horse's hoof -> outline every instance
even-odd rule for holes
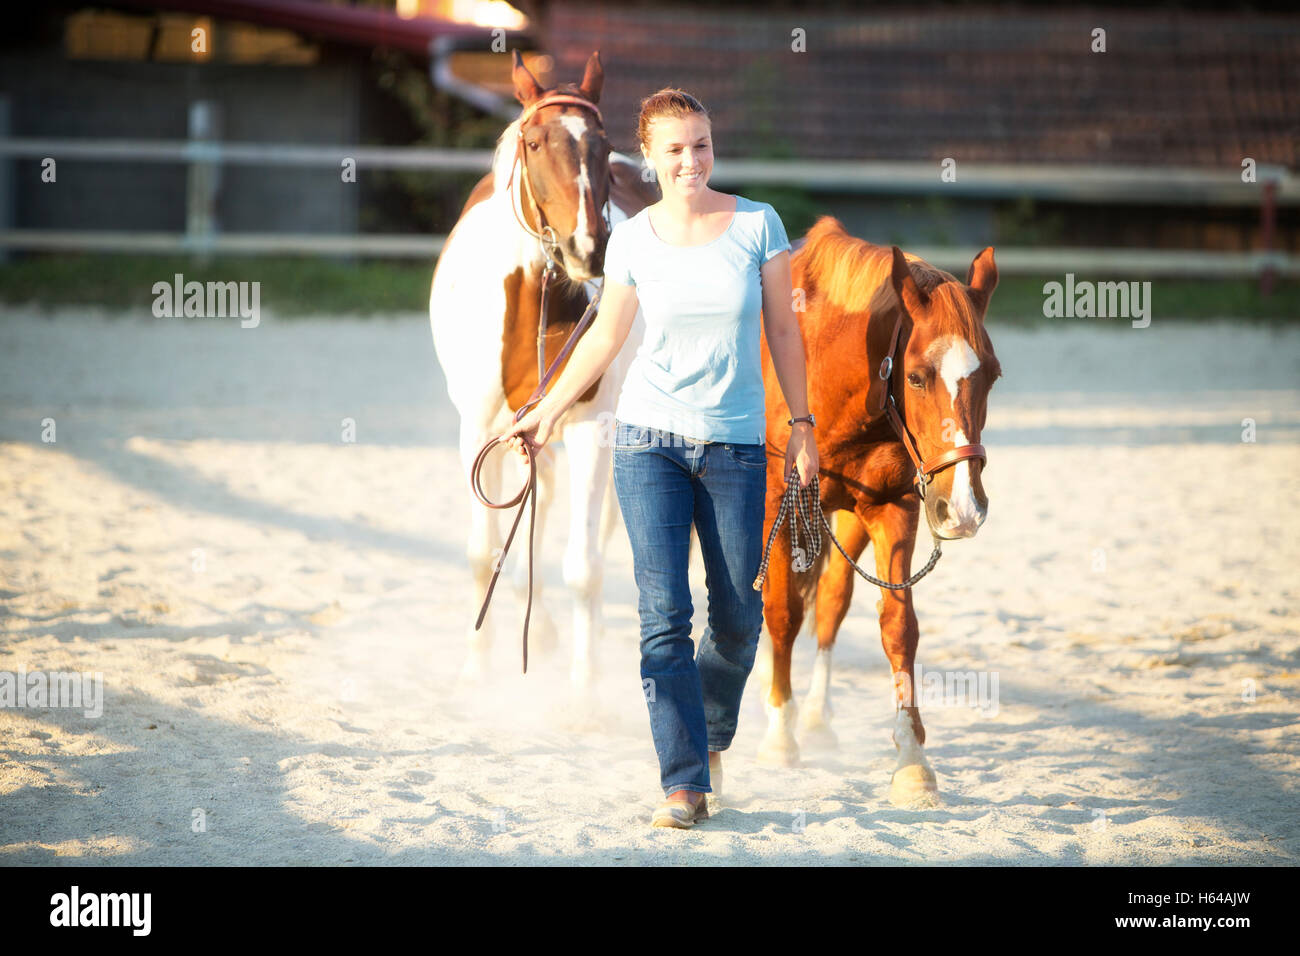
[[[800,746],[805,749],[813,751],[835,751],[839,748],[837,736],[828,723],[817,721],[801,728]]]
[[[942,805],[942,801],[938,793],[936,777],[930,767],[920,764],[910,764],[896,770],[892,776],[889,799],[895,807],[906,809],[926,809],[935,808]]]
[[[765,740],[760,746],[755,760],[760,766],[771,767],[796,767],[800,765],[799,747],[792,741],[771,741]]]
[[[452,692],[458,694],[472,693],[483,689],[487,682],[487,663],[475,655],[467,659],[456,679]]]

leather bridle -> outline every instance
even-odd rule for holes
[[[895,354],[898,348],[905,309],[900,304],[885,357],[881,361],[877,374],[885,384],[879,409],[870,410],[874,422],[883,413],[894,428],[916,469],[913,482],[921,499],[926,499],[926,487],[933,479],[935,474],[964,460],[978,458],[987,465],[987,454],[983,444],[968,444],[948,449],[922,461],[915,443],[899,411],[894,396],[895,380],[894,372],[901,374],[901,361],[895,361]]]
[[[560,271],[552,250],[559,245],[555,231],[546,221],[542,208],[533,195],[527,166],[524,124],[541,107],[565,103],[584,107],[594,113],[603,133],[603,122],[599,109],[590,101],[570,94],[554,93],[540,98],[523,111],[520,118],[515,158],[511,167],[509,188],[511,209],[520,225],[529,235],[538,240],[545,259],[540,295],[538,345],[538,383],[528,400],[517,409],[513,419],[516,424],[545,396],[546,388],[558,368],[566,359],[595,316],[600,299],[599,291],[591,301],[559,353],[549,366],[545,368],[545,339],[549,299],[548,290],[551,279]],[[528,542],[528,590],[522,640],[523,672],[527,672],[528,652],[528,632],[532,603],[537,467],[533,449],[526,440],[522,443],[528,459],[528,480],[518,493],[509,501],[493,502],[482,492],[480,472],[491,449],[503,440],[495,435],[479,451],[471,468],[470,477],[471,490],[479,502],[491,509],[518,508],[512,527],[496,561],[475,626],[476,631],[481,628],[498,578],[522,516],[525,503],[529,505],[530,519]],[[522,193],[521,199],[531,203],[541,228],[538,232],[530,227],[517,206],[514,195],[515,166],[521,167]]]
[[[539,383],[543,376],[545,361],[545,339],[547,332],[547,290],[550,282],[559,270],[554,252],[560,244],[554,228],[546,222],[544,210],[533,194],[527,162],[527,146],[524,129],[531,116],[546,105],[574,105],[590,110],[594,115],[604,138],[603,118],[597,106],[589,100],[571,94],[553,93],[542,97],[523,110],[518,121],[515,156],[512,162],[508,183],[509,200],[512,212],[521,228],[538,241],[545,260],[542,282],[537,345]],[[534,230],[521,213],[522,204],[525,200],[532,205],[540,230]],[[519,167],[522,195],[517,203],[514,193],[515,169]],[[607,202],[602,209],[608,235],[611,228]]]
[[[532,192],[531,180],[527,166],[527,146],[524,130],[525,126],[534,113],[546,106],[566,104],[579,106],[593,112],[603,137],[604,135],[603,118],[597,106],[589,100],[571,94],[553,93],[542,97],[523,110],[518,121],[515,156],[511,168],[509,180],[510,203],[513,214],[523,230],[541,243],[549,265],[553,262],[552,249],[559,245],[554,229],[546,222],[544,212]],[[524,199],[532,205],[541,230],[534,230],[520,213]],[[523,195],[517,203],[514,195],[515,167],[521,168],[520,180]],[[608,228],[609,222],[606,211],[606,223]]]

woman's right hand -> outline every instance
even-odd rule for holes
[[[506,447],[518,453],[526,466],[529,457],[524,445],[531,447],[534,458],[550,438],[554,429],[554,421],[547,410],[543,409],[540,404],[529,411],[524,417],[501,434],[500,439]]]

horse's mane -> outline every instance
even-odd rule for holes
[[[891,282],[892,250],[849,235],[838,220],[824,215],[813,226],[800,253],[805,287],[822,295],[850,321],[864,321],[867,316],[890,314],[900,307]],[[904,253],[912,275],[921,291],[942,306],[932,311],[937,335],[955,334],[971,344],[981,361],[993,359],[981,321],[962,283],[951,274],[910,253]]]
[[[496,144],[492,163],[493,181],[493,193],[498,196],[505,195],[509,188],[512,169],[516,151],[520,119],[516,118],[503,131]]]

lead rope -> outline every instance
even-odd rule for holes
[[[820,503],[818,478],[816,474],[805,488],[799,485],[798,469],[792,468],[780,506],[767,540],[759,572],[752,586],[755,591],[761,591],[767,572],[771,548],[778,530],[786,517],[790,518],[792,569],[797,573],[805,572],[812,567],[821,551],[821,527],[825,528],[827,535],[852,568],[863,578],[874,585],[889,590],[904,590],[913,586],[933,569],[941,555],[940,538],[931,530],[935,548],[926,564],[904,582],[897,584],[879,579],[865,571],[851,559],[835,537]],[[799,524],[802,523],[809,547],[805,550],[799,546]],[[814,507],[821,520],[820,526],[809,517]]]
[[[475,625],[475,631],[481,629],[495,586],[524,510],[524,503],[528,503],[530,518],[528,544],[528,597],[523,627],[522,650],[522,668],[526,674],[528,658],[528,631],[531,613],[533,585],[533,556],[535,525],[537,466],[531,447],[525,441],[524,446],[528,460],[528,480],[516,495],[508,501],[494,502],[487,498],[480,485],[480,473],[486,454],[498,441],[494,438],[481,449],[471,470],[471,486],[474,494],[487,507],[497,509],[519,506],[509,534],[497,560],[480,610]]]

